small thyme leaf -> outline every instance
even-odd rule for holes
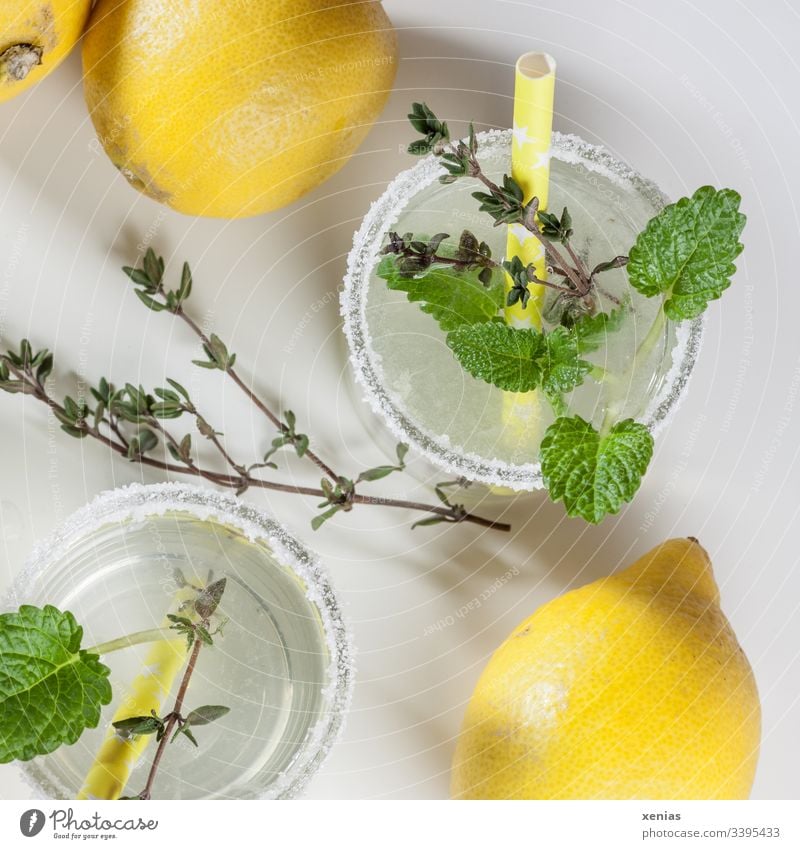
[[[150,282],[154,287],[158,287],[161,283],[163,278],[164,268],[163,259],[157,257],[152,248],[147,248],[143,261],[144,270]]]
[[[179,304],[186,300],[190,295],[192,290],[192,274],[188,263],[184,262],[180,286],[177,292],[177,300]]]
[[[43,356],[38,364],[36,371],[36,378],[38,383],[44,383],[52,371],[54,364],[54,359],[52,354],[45,352],[45,355]]]
[[[411,525],[411,530],[421,527],[433,526],[438,524],[452,522],[452,520],[442,516],[434,516],[416,521]]]
[[[142,290],[135,290],[135,294],[146,307],[151,310],[157,312],[163,311],[168,309],[167,305],[158,301]]]
[[[222,433],[217,431],[201,416],[197,415],[195,418],[195,424],[199,433],[203,436],[210,439],[210,438],[223,435]]]
[[[141,454],[143,454],[151,450],[157,446],[159,442],[158,438],[154,432],[148,429],[143,429],[139,431],[138,437]]]
[[[154,394],[158,397],[165,401],[176,403],[180,403],[180,397],[176,392],[159,387],[154,389]]]
[[[511,260],[503,262],[503,266],[510,278],[512,285],[507,294],[506,302],[506,306],[512,306],[518,302],[523,309],[526,309],[531,293],[529,287],[528,267],[522,261],[519,256],[513,256]]]
[[[396,453],[398,461],[398,465],[384,465],[373,468],[360,473],[355,483],[376,481],[386,477],[395,472],[399,472],[405,470],[405,458],[408,451],[408,446],[403,443],[399,443],[396,447]]]
[[[191,400],[187,391],[181,384],[174,380],[166,377],[166,382],[171,386],[188,402]]]
[[[179,734],[184,736],[196,747],[200,747],[196,739],[190,729],[188,722],[187,723],[177,728],[170,742],[174,743]]]
[[[61,424],[61,430],[62,430],[71,436],[81,439],[89,435],[85,429],[74,427],[65,424]]]
[[[356,480],[356,483],[363,482],[371,482],[379,480],[386,477],[394,472],[402,471],[402,466],[396,466],[384,465],[361,472]]]
[[[190,434],[185,434],[176,448],[170,443],[169,448],[176,453],[172,454],[179,460],[190,466],[191,464],[191,457],[192,443]]]
[[[173,402],[163,402],[152,405],[150,409],[151,414],[156,418],[161,419],[172,419],[180,417],[184,412],[182,406]]]
[[[206,725],[219,719],[230,712],[230,708],[225,706],[217,705],[205,705],[191,711],[186,718],[186,722],[191,724],[194,727]]]
[[[215,612],[220,602],[225,590],[227,579],[223,578],[207,585],[199,594],[194,604],[195,612],[204,620],[208,620]]]
[[[164,728],[164,721],[154,713],[149,716],[135,716],[126,718],[112,722],[112,726],[118,731],[123,732],[127,735],[145,735],[156,734]]]
[[[171,622],[173,622],[177,625],[185,625],[188,627],[193,627],[194,625],[191,619],[187,616],[181,616],[176,613],[168,613],[167,618]]]
[[[480,202],[480,211],[485,212],[493,218],[497,227],[502,224],[521,223],[525,217],[526,207],[522,188],[509,174],[503,174],[503,186],[498,186],[496,194],[482,191],[473,192],[471,196]]]
[[[209,338],[208,343],[203,345],[203,349],[208,359],[206,360],[192,360],[193,364],[203,368],[212,369],[217,369],[225,371],[233,367],[237,355],[229,353],[227,348],[220,338],[213,333]]]
[[[568,242],[573,233],[572,226],[572,219],[567,207],[564,207],[561,217],[549,212],[541,211],[537,212],[542,234],[553,240],[564,243]]]
[[[136,285],[142,286],[149,291],[153,291],[153,287],[149,277],[143,270],[127,266],[123,266],[122,270],[131,280]]]
[[[318,530],[325,522],[331,518],[343,508],[337,505],[314,517],[311,521],[311,526],[314,531]]]
[[[625,256],[618,256],[609,261],[602,262],[595,266],[591,273],[592,278],[601,273],[626,266],[629,261],[629,257]]]

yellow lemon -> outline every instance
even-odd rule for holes
[[[707,553],[695,539],[667,540],[622,572],[570,592],[546,604],[512,633],[491,658],[471,698],[455,753],[452,775],[452,795],[463,798],[595,799],[743,799],[750,794],[760,741],[760,706],[752,670],[719,604],[719,595]]]
[[[98,0],[83,45],[85,96],[98,136],[111,160],[135,188],[185,214],[232,218],[248,216],[279,208],[297,199],[336,172],[358,147],[382,108],[393,83],[396,67],[396,38],[381,3],[350,0],[244,0],[226,3],[212,0]]]
[[[3,0],[0,10],[0,102],[8,100],[47,76],[69,53],[81,37],[90,13],[92,0]]]

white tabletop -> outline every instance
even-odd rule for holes
[[[735,286],[711,309],[706,341],[688,396],[658,447],[649,473],[633,505],[596,528],[564,518],[562,509],[537,498],[510,508],[514,532],[506,536],[467,527],[409,530],[411,515],[367,506],[311,532],[312,500],[262,494],[251,496],[314,546],[328,564],[347,609],[359,655],[357,692],[343,738],[308,791],[309,797],[446,797],[450,759],[465,703],[485,661],[514,625],[544,601],[622,566],[668,536],[696,535],[712,554],[726,611],[755,669],[763,704],[763,748],[753,796],[796,799],[800,788],[794,755],[798,724],[800,619],[797,529],[800,479],[797,435],[800,422],[800,298],[797,188],[800,184],[799,15],[789,0],[640,2],[573,0],[541,5],[530,0],[386,0],[400,38],[400,72],[388,107],[359,152],[337,176],[291,207],[259,218],[235,222],[190,219],[171,212],[132,191],[97,147],[81,94],[78,55],[35,89],[0,108],[0,334],[4,343],[24,336],[56,350],[58,390],[71,392],[76,373],[94,381],[101,375],[154,385],[167,374],[191,384],[199,402],[244,456],[263,447],[273,434],[220,373],[200,372],[187,363],[198,351],[187,331],[167,317],[143,310],[119,271],[145,239],[166,256],[173,276],[187,258],[196,276],[191,309],[235,349],[243,371],[270,397],[281,396],[318,447],[346,473],[384,461],[350,398],[336,297],[352,235],[369,204],[397,171],[408,166],[406,110],[412,100],[425,99],[460,131],[470,118],[480,127],[510,124],[513,62],[524,50],[545,49],[559,61],[555,127],[603,144],[677,197],[707,182],[740,190],[748,220]],[[35,401],[0,393],[0,589],[7,587],[34,542],[96,493],[130,481],[163,479],[60,432]],[[13,766],[0,767],[0,798],[25,798],[29,794]],[[376,491],[406,493],[412,484],[400,478],[374,484]],[[503,586],[464,616],[455,614],[499,580]],[[303,465],[291,463],[290,479],[315,480]]]

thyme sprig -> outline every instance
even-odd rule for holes
[[[500,264],[493,260],[490,246],[485,241],[479,241],[471,231],[465,229],[460,237],[457,249],[452,256],[438,253],[439,246],[450,236],[446,233],[439,233],[428,240],[414,239],[413,234],[407,233],[402,236],[392,230],[388,235],[388,244],[381,250],[383,255],[393,254],[398,256],[397,266],[399,271],[406,275],[416,275],[424,272],[434,265],[450,265],[456,271],[480,270],[478,277],[485,286],[491,282],[493,270],[499,268]]]
[[[229,707],[218,705],[207,705],[199,707],[184,715],[184,702],[202,647],[214,645],[213,636],[219,633],[220,625],[214,631],[211,624],[224,593],[227,579],[222,578],[210,583],[200,591],[192,604],[192,616],[172,615],[168,617],[173,623],[172,628],[187,638],[190,653],[172,711],[161,717],[151,710],[151,715],[127,717],[112,723],[117,732],[129,734],[155,734],[158,744],[144,788],[137,794],[121,798],[129,800],[149,800],[167,745],[175,741],[180,734],[184,736],[195,746],[199,746],[191,728],[212,723],[229,712]]]
[[[479,202],[481,211],[485,212],[499,225],[520,225],[542,244],[548,264],[548,273],[560,277],[561,281],[547,281],[537,278],[533,263],[518,269],[514,287],[509,293],[508,306],[519,302],[524,308],[529,300],[522,292],[524,282],[538,283],[557,290],[566,297],[585,299],[590,312],[594,311],[593,295],[596,276],[603,271],[624,266],[628,257],[616,257],[590,270],[571,245],[572,219],[566,207],[561,216],[539,210],[539,200],[535,197],[525,202],[523,188],[511,175],[503,174],[501,186],[487,176],[478,158],[478,142],[474,127],[470,123],[468,140],[452,141],[446,122],[439,120],[425,103],[414,103],[408,117],[413,127],[423,135],[423,139],[412,142],[407,150],[414,155],[436,155],[447,173],[440,176],[440,182],[447,184],[464,177],[473,178],[481,182],[486,190],[473,192],[473,197]],[[565,255],[557,245],[564,247]]]
[[[35,352],[29,340],[22,340],[17,349],[0,353],[0,391],[28,395],[47,406],[68,435],[81,439],[89,437],[127,460],[164,471],[197,477],[240,494],[252,489],[263,489],[324,499],[311,525],[316,529],[338,512],[349,512],[356,505],[374,505],[422,512],[441,522],[463,522],[506,532],[511,526],[450,505],[436,504],[364,494],[359,488],[405,468],[405,446],[398,446],[398,465],[381,466],[350,476],[339,474],[313,450],[309,436],[298,431],[296,416],[287,409],[281,418],[251,387],[235,368],[236,356],[216,334],[206,334],[183,308],[192,291],[192,274],[185,263],[178,288],[172,290],[164,285],[164,261],[149,248],[140,267],[123,269],[134,285],[137,297],[149,310],[172,313],[183,321],[199,339],[207,358],[198,362],[202,367],[221,371],[234,382],[278,432],[259,461],[247,463],[233,456],[208,416],[198,409],[186,388],[173,378],[166,378],[166,385],[149,390],[129,382],[119,386],[102,377],[86,397],[56,399],[52,391],[53,354],[45,348]],[[263,469],[276,469],[276,456],[281,449],[291,449],[300,458],[314,464],[324,474],[319,487],[290,484],[262,476]],[[192,432],[174,429],[173,421],[190,419],[197,435],[208,441],[224,464],[224,470],[205,467],[197,458]]]

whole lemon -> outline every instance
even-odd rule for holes
[[[491,658],[471,698],[455,753],[452,774],[452,795],[463,798],[593,799],[743,799],[750,794],[760,741],[760,704],[751,668],[722,610],[708,555],[695,539],[669,539],[624,571],[570,592],[546,604],[512,633]]]
[[[0,10],[0,102],[8,100],[25,90],[49,74],[70,52],[82,35],[91,10],[92,0],[3,0]]]
[[[191,0],[98,0],[83,45],[85,97],[100,140],[110,158],[135,188],[185,214],[231,218],[251,216],[284,206],[302,196],[342,167],[363,139],[382,108],[393,83],[396,67],[396,38],[381,3],[352,0]]]

